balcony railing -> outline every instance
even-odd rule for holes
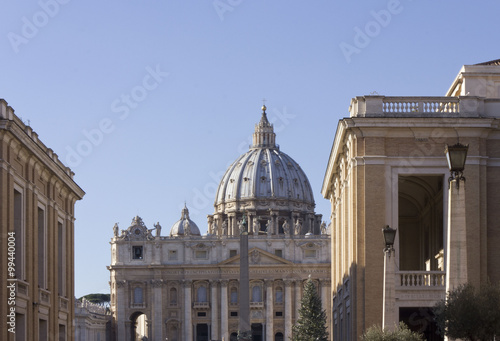
[[[383,101],[383,112],[386,113],[459,113],[459,99],[456,97],[385,97]]]
[[[397,287],[407,289],[407,288],[428,289],[438,289],[445,288],[445,283],[446,273],[442,271],[400,271],[396,273],[397,278],[396,285]]]
[[[467,117],[478,117],[487,114],[488,108],[492,109],[498,105],[498,99],[493,106],[493,100],[488,100],[473,96],[449,97],[397,97],[375,96],[360,96],[352,99],[351,104],[349,109],[351,117],[456,117],[465,115]],[[485,101],[490,104],[485,105]]]
[[[193,308],[196,309],[208,309],[210,307],[209,302],[194,302],[193,304]]]
[[[263,308],[264,306],[264,302],[250,302],[250,308],[252,309],[256,309]]]

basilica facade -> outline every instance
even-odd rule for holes
[[[128,228],[121,230],[115,225],[111,242],[112,261],[109,267],[111,282],[111,308],[115,340],[159,340],[180,341],[237,340],[240,306],[240,233],[248,229],[250,320],[254,340],[289,340],[293,323],[297,320],[305,281],[310,276],[315,283],[327,314],[327,324],[331,326],[330,241],[327,225],[314,210],[315,204],[312,190],[306,175],[297,163],[276,145],[273,127],[269,122],[263,105],[262,117],[253,134],[253,143],[248,152],[242,155],[228,168],[219,185],[214,202],[214,213],[208,216],[207,235],[201,235],[199,227],[190,219],[188,207],[184,207],[178,221],[174,223],[165,237],[159,222],[149,229],[137,215]]]

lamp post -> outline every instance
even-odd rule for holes
[[[392,330],[396,322],[395,307],[395,256],[394,258],[395,251],[393,247],[397,230],[392,228],[387,224],[382,230],[385,244],[384,253],[384,273],[383,308],[382,325],[384,329]]]
[[[446,145],[445,152],[450,172],[449,184],[450,182],[455,180],[458,189],[460,181],[465,181],[465,177],[463,176],[463,172],[467,155],[469,145],[463,145],[458,143],[451,146]]]
[[[469,145],[463,145],[458,143],[451,146],[445,145],[445,152],[450,173],[449,182],[448,209],[447,244],[446,245],[446,291],[451,290],[462,284],[467,283],[467,252],[466,229],[465,196],[465,178],[463,174]],[[454,181],[456,186],[451,186]],[[459,184],[463,182],[462,188]]]

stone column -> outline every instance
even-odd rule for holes
[[[298,280],[296,281],[295,282],[295,319],[296,321],[299,317],[299,310],[301,306],[301,291],[302,281]]]
[[[235,234],[235,214],[233,213],[229,214],[228,215],[228,230],[227,235],[230,236],[234,236]]]
[[[293,281],[288,279],[284,279],[285,285],[285,332],[284,339],[286,340],[290,340],[292,335],[292,289]]]
[[[191,298],[192,292],[191,288],[192,286],[192,280],[183,280],[184,294],[184,323],[183,340],[189,341],[193,341],[192,315],[191,306],[192,296]]]
[[[273,297],[274,299],[273,292],[273,280],[265,280],[266,290],[266,295],[267,293],[266,300],[266,340],[274,340],[274,325],[273,327],[274,315],[273,304],[274,302]]]
[[[130,300],[126,298],[127,287],[125,279],[120,281],[116,281],[116,308],[117,312],[116,317],[116,331],[117,339],[122,340],[128,340],[130,337],[130,331],[131,330],[127,329],[126,322],[129,319],[125,317],[125,306]]]
[[[150,317],[152,325],[152,332],[149,337],[155,340],[158,339],[164,339],[162,332],[162,323],[163,319],[162,314],[162,307],[163,301],[162,292],[163,280],[159,279],[155,279],[151,281],[152,289],[152,310],[153,316]]]
[[[213,280],[212,282],[211,280],[211,339],[213,340],[217,340],[219,339],[218,312],[218,304],[219,302],[217,293],[218,287],[218,282],[217,280]]]
[[[389,250],[384,250],[384,274],[383,297],[383,308],[382,325],[384,330],[394,330],[395,325],[396,321],[395,302],[396,299],[395,294],[395,252],[392,248]]]
[[[221,329],[220,333],[221,335],[221,339],[228,340],[229,340],[228,325],[228,280],[222,280],[220,281],[221,287]]]
[[[468,279],[467,272],[467,252],[466,229],[465,194],[465,181],[462,179],[455,179],[449,182],[448,215],[447,242],[446,253],[446,291],[452,290],[462,284],[466,284]]]
[[[331,294],[331,279],[324,279],[321,281],[322,293],[322,304],[323,308],[326,312],[327,324],[327,328],[329,335],[332,335],[331,324],[332,319],[331,314],[332,314],[330,292]]]

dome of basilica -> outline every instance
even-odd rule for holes
[[[189,217],[189,211],[186,206],[182,210],[181,215],[181,219],[176,222],[172,227],[170,231],[170,237],[185,236],[193,235],[196,236],[201,236],[200,231],[198,227]]]
[[[262,118],[255,128],[253,136],[253,144],[248,152],[242,155],[228,168],[219,185],[215,200],[215,206],[235,201],[239,202],[259,200],[288,202],[292,201],[314,207],[314,199],[312,189],[306,175],[299,165],[288,155],[280,151],[275,142],[275,135],[272,124],[268,121],[264,105]]]

